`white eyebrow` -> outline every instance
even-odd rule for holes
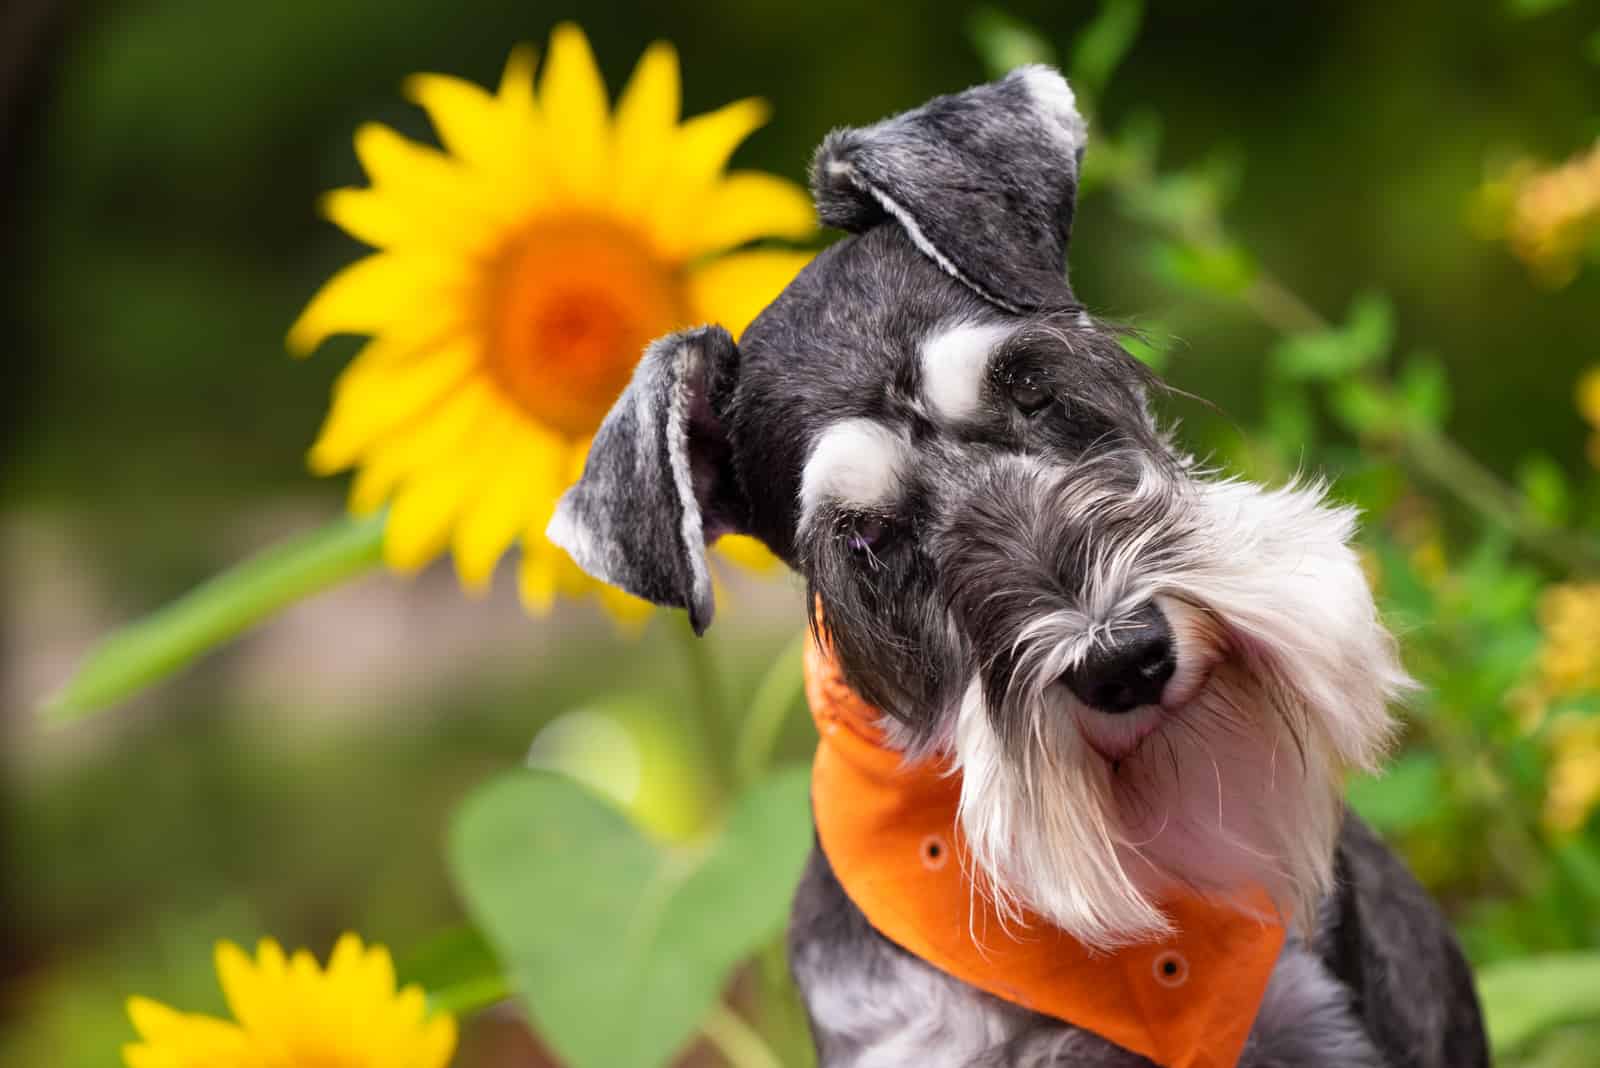
[[[832,501],[865,508],[885,506],[899,496],[912,453],[911,445],[904,433],[874,420],[863,418],[846,418],[831,424],[818,436],[803,470],[800,493],[803,521],[808,519],[824,502]]]
[[[1013,330],[1012,326],[995,323],[960,322],[932,334],[921,346],[922,391],[934,414],[947,423],[958,423],[971,419],[979,411],[990,355]]]

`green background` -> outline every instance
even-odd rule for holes
[[[672,725],[688,687],[665,625],[620,638],[585,605],[535,623],[518,614],[506,571],[487,602],[464,601],[441,568],[409,583],[379,575],[301,609],[119,714],[64,732],[41,731],[32,710],[100,630],[152,608],[257,547],[338,513],[343,481],[311,479],[302,461],[350,342],[296,364],[282,350],[283,331],[323,278],[360,251],[312,210],[319,191],[360,181],[349,136],[368,119],[426,138],[425,119],[398,94],[406,73],[435,69],[493,85],[510,46],[574,17],[587,30],[614,94],[649,40],[671,38],[682,56],[686,114],[752,94],[771,100],[775,116],[735,161],[801,179],[812,147],[831,126],[862,123],[985,78],[962,3],[483,3],[150,0],[67,9],[24,3],[0,52],[8,202],[4,215],[8,452],[0,483],[6,672],[0,809],[0,1064],[110,1065],[129,1032],[120,999],[135,990],[192,1008],[218,1007],[208,959],[212,939],[271,935],[322,950],[347,926],[408,954],[461,915],[440,857],[448,813],[475,782],[518,762],[545,721],[609,692],[644,695]],[[1166,165],[1221,156],[1237,178],[1227,212],[1236,237],[1313,305],[1340,319],[1357,291],[1386,291],[1395,305],[1395,350],[1427,349],[1449,372],[1451,437],[1508,479],[1538,454],[1581,485],[1585,428],[1573,406],[1573,380],[1600,357],[1600,270],[1553,291],[1469,224],[1475,190],[1497,163],[1524,155],[1558,161],[1600,136],[1599,5],[1428,2],[1156,4],[1098,110],[1106,129],[1145,111],[1160,116]],[[1234,432],[1268,417],[1262,379],[1273,336],[1225,301],[1190,300],[1152,279],[1146,236],[1100,196],[1080,206],[1071,263],[1074,287],[1097,312],[1174,337],[1168,377],[1220,407],[1188,410],[1195,445],[1227,451]],[[1476,868],[1430,858],[1432,830],[1398,819],[1409,846],[1482,960],[1594,943],[1596,896],[1511,886]],[[800,618],[792,582],[738,586],[713,650],[741,695]],[[470,1029],[461,1064],[544,1064],[515,1018],[494,1014]],[[690,772],[661,776],[659,804],[692,806],[694,760],[679,731],[643,731],[644,759]],[[1006,8],[1063,44],[1094,12],[1084,3],[1015,3]],[[1448,501],[1440,509],[1448,539],[1475,545],[1473,525]],[[1430,804],[1454,804],[1422,764],[1407,782]],[[783,752],[803,759],[810,727],[791,722]]]

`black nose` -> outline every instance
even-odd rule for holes
[[[1148,604],[1129,620],[1117,626],[1107,643],[1096,646],[1078,665],[1064,674],[1061,679],[1082,702],[1102,712],[1116,714],[1140,706],[1159,702],[1163,688],[1175,671],[1176,661],[1171,630],[1161,611],[1153,604]]]

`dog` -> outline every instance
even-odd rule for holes
[[[738,342],[714,324],[655,341],[594,439],[582,478],[561,498],[547,533],[588,573],[657,604],[684,608],[699,632],[714,614],[706,546],[725,533],[753,534],[804,578],[822,665],[867,712],[848,737],[865,754],[880,746],[947,805],[957,863],[932,862],[961,904],[908,907],[897,851],[899,816],[863,827],[866,802],[839,802],[820,774],[812,788],[819,840],[795,898],[788,943],[823,1066],[1311,1066],[1466,1068],[1489,1063],[1472,977],[1445,920],[1395,856],[1341,802],[1341,775],[1378,765],[1394,731],[1388,705],[1411,688],[1351,546],[1357,516],[1306,482],[1275,490],[1220,475],[1185,454],[1150,405],[1162,386],[1074,296],[1065,268],[1087,131],[1065,79],[1035,65],[863,128],[834,130],[816,151],[810,178],[820,219],[848,234],[824,250],[748,327]],[[1205,976],[1168,950],[1150,976],[1124,966],[1149,947],[1186,945],[1174,902],[1189,902],[1200,929],[1234,932],[1206,944]],[[1055,994],[1017,987],[997,958],[1050,974],[1069,956],[1086,1009],[1045,1006]]]

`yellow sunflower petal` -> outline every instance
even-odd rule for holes
[[[331,474],[351,466],[379,439],[441,402],[479,367],[476,346],[467,338],[458,338],[404,363],[393,360],[380,342],[370,343],[341,374],[334,388],[333,403],[308,457],[311,469],[317,474]]]
[[[329,958],[326,970],[330,976],[343,976],[358,966],[365,951],[360,937],[352,932],[345,932],[339,937]]]
[[[437,1015],[426,1023],[422,1039],[416,1050],[415,1068],[446,1068],[455,1049],[458,1039],[457,1025],[453,1017],[446,1015]]]
[[[255,964],[241,948],[230,942],[219,942],[215,948],[214,962],[224,996],[231,1014],[247,1027],[260,1019],[263,1011],[260,982]]]
[[[704,220],[689,217],[700,207],[738,145],[766,121],[770,110],[764,101],[752,98],[727,105],[715,111],[691,118],[678,129],[669,163],[662,174],[659,189],[650,203],[646,224],[658,246],[664,248],[682,248],[686,243],[684,236],[685,227],[699,224]]]
[[[766,101],[756,98],[748,98],[688,120],[680,128],[674,150],[674,179],[679,183],[699,188],[708,184],[722,173],[736,148],[770,117],[770,108]]]
[[[201,1015],[182,1013],[146,998],[134,997],[127,1002],[128,1014],[142,1042],[123,1046],[124,1063],[130,1068],[253,1068],[260,1062],[252,1055],[244,1032],[230,1022]]]
[[[777,567],[781,562],[764,544],[755,538],[743,535],[727,535],[716,541],[715,548],[717,553],[740,566],[756,572],[767,572]]]
[[[410,76],[404,83],[404,93],[426,111],[444,149],[450,154],[470,164],[482,165],[496,159],[499,125],[496,99],[482,87],[462,79],[445,74],[423,73]]]
[[[140,1044],[125,1044],[122,1050],[123,1062],[126,1068],[187,1068],[176,1051]]]
[[[607,93],[587,39],[577,24],[564,23],[554,28],[539,87],[539,101],[550,141],[561,148],[553,160],[561,175],[568,196],[587,203],[593,201],[605,181],[608,161],[609,123]]]
[[[519,598],[526,611],[532,615],[545,615],[552,609],[557,590],[561,551],[545,539],[541,530],[530,530],[523,537],[521,558],[518,567],[518,586]]]
[[[398,202],[370,188],[347,188],[330,191],[319,200],[319,211],[351,236],[375,248],[382,249],[400,245],[425,243],[430,237],[430,229],[419,215],[402,209]]]
[[[742,245],[761,237],[808,238],[815,232],[816,224],[811,198],[802,187],[785,179],[759,172],[741,172],[730,175],[716,184],[706,195],[699,210],[689,212],[682,225],[663,237],[662,253],[670,257],[685,259]]]
[[[431,321],[436,322],[441,304],[451,304],[460,280],[459,267],[439,258],[400,255],[387,252],[369,256],[339,271],[316,293],[288,332],[288,347],[297,355],[308,355],[329,337],[339,333],[374,334],[389,329],[414,328],[424,313],[431,312]]]
[[[729,255],[696,268],[690,278],[692,298],[698,320],[722,324],[737,337],[813,257],[811,253],[773,250],[755,250]]]
[[[609,585],[600,584],[598,594],[602,606],[622,628],[627,636],[636,637],[656,611],[655,606],[650,603]]]
[[[456,462],[439,464],[409,481],[397,493],[385,524],[384,557],[388,567],[404,574],[415,573],[438,555],[448,544],[453,523],[481,474],[474,462]]]
[[[151,1038],[167,1033],[182,1021],[183,1015],[170,1007],[146,998],[136,996],[128,999],[126,1009],[135,1029],[142,1037]]]
[[[403,437],[381,443],[366,458],[352,486],[350,508],[357,515],[370,514],[383,504],[402,481],[432,465],[447,461],[463,449],[463,444],[493,402],[492,388],[480,380],[472,379],[448,396],[437,409],[418,419],[414,429]]]
[[[469,82],[444,75],[418,75],[407,81],[407,92],[427,111],[444,145],[455,157],[480,172],[491,184],[493,197],[524,218],[546,200],[545,152],[531,92],[531,52],[514,51],[507,67],[509,98],[494,96]],[[451,215],[434,212],[425,217],[450,225]],[[524,72],[518,69],[525,54],[530,67]]]
[[[523,41],[514,46],[508,56],[496,96],[501,105],[516,109],[532,110],[536,104],[534,92],[534,78],[538,60],[537,49],[532,45]]]
[[[500,465],[465,510],[456,529],[452,545],[458,576],[468,591],[485,589],[496,564],[536,510],[548,511],[548,502],[558,496],[565,484],[559,457],[562,450],[558,439],[530,426],[511,427],[506,435],[514,442],[496,462]]]
[[[636,217],[650,200],[673,147],[682,100],[677,54],[671,43],[658,41],[649,46],[640,59],[618,103],[613,132],[614,205],[623,216]]]
[[[497,227],[513,221],[516,206],[495,195],[461,162],[433,148],[408,139],[380,123],[366,123],[358,129],[354,139],[357,155],[373,186],[400,203],[402,209],[444,221],[462,231],[461,241],[475,241],[494,232]]]

